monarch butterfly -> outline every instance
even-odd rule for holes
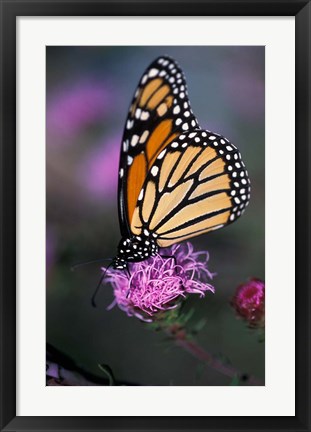
[[[224,137],[210,131],[201,129],[190,107],[184,74],[176,62],[168,56],[162,56],[155,60],[146,70],[141,79],[131,104],[125,126],[120,157],[118,190],[119,198],[119,219],[122,238],[118,246],[118,253],[113,262],[114,269],[127,269],[127,262],[139,262],[157,254],[160,247],[166,247],[189,238],[221,228],[234,221],[244,212],[250,197],[250,184],[247,171],[237,148]]]

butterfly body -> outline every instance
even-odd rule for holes
[[[191,109],[187,93],[186,82],[182,71],[176,62],[170,58],[164,56],[155,60],[144,73],[132,101],[129,111],[122,142],[119,171],[119,219],[122,238],[118,247],[118,253],[113,264],[115,268],[126,268],[128,262],[137,262],[142,261],[158,253],[159,248],[166,247],[189,238],[221,228],[233,222],[243,214],[250,198],[250,184],[245,166],[238,149],[226,138],[210,131],[201,129]]]
[[[113,264],[115,269],[123,269],[127,268],[127,262],[140,262],[145,260],[152,256],[156,255],[158,251],[158,247],[156,243],[155,238],[151,236],[141,235],[143,236],[133,236],[125,238],[126,237],[122,238],[119,244],[117,257],[114,260]]]

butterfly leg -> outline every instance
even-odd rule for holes
[[[128,263],[126,263],[126,270],[129,277],[129,281],[131,277],[131,275]],[[130,293],[131,288],[129,285],[128,293],[127,291],[126,298],[128,298]]]
[[[174,260],[174,264],[175,266],[177,265],[177,261],[175,256],[173,255],[161,255],[162,258],[168,259],[172,259]]]
[[[126,263],[126,270],[129,277],[130,279],[131,275],[128,263]]]

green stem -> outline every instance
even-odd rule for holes
[[[184,331],[178,332],[174,332],[167,330],[169,335],[174,338],[176,345],[188,352],[196,358],[198,359],[220,373],[231,378],[242,377],[246,374],[242,372],[230,365],[225,364],[219,359],[208,352],[200,346],[193,340],[188,337]],[[251,375],[247,375],[247,381],[250,385],[257,386],[262,386],[265,384],[261,380]]]

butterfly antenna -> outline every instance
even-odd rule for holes
[[[70,267],[71,272],[72,271],[75,271],[76,269],[77,268],[85,266],[93,263],[105,261],[110,261],[113,259],[111,258],[100,258],[102,259],[92,260],[85,262],[78,263]]]
[[[113,261],[111,261],[111,262],[108,266],[103,274],[100,279],[95,290],[91,299],[91,302],[93,307],[97,307],[95,301],[95,299],[98,293],[102,283],[105,277],[108,270],[111,266],[113,263]]]

